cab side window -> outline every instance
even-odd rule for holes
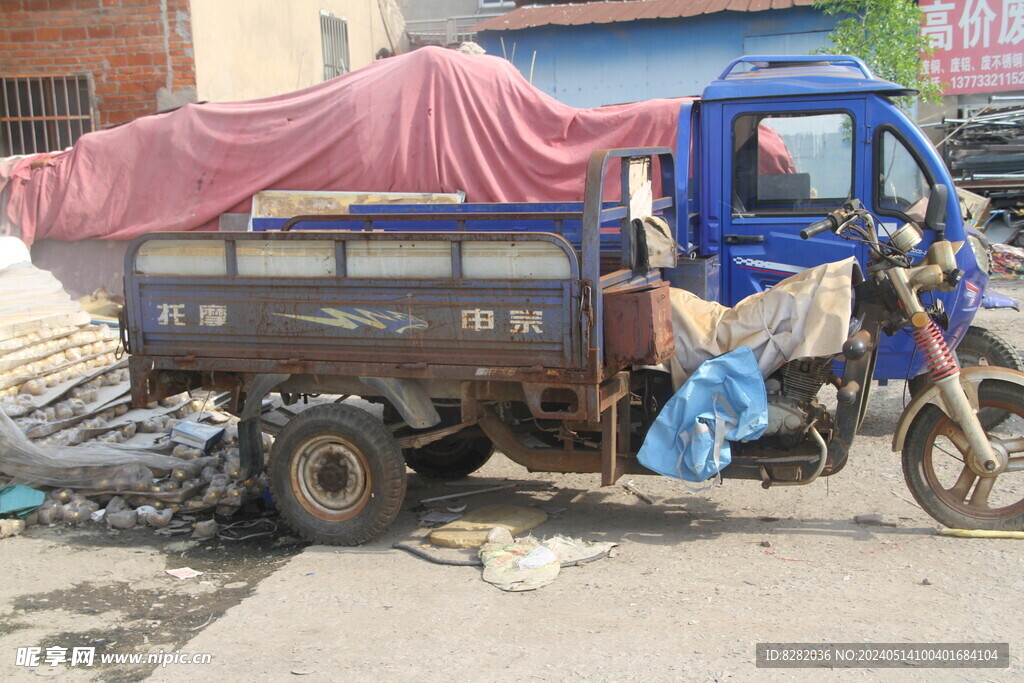
[[[923,221],[930,192],[930,184],[927,177],[915,158],[905,144],[889,130],[883,130],[880,135],[876,165],[876,206],[879,213],[902,216],[918,222]]]
[[[751,214],[762,215],[804,213],[821,213],[823,209],[839,206],[852,197],[853,173],[852,117],[844,113],[819,114],[747,114],[736,117],[733,123],[733,214]]]

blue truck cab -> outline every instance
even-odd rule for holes
[[[676,168],[677,188],[681,208],[689,217],[687,236],[693,254],[721,270],[705,280],[720,287],[716,298],[729,306],[805,268],[853,256],[866,264],[868,248],[825,233],[806,242],[799,238],[800,230],[846,200],[858,197],[892,232],[910,219],[920,220],[933,185],[948,187],[946,238],[966,243],[956,258],[965,275],[955,290],[938,296],[949,318],[947,340],[954,346],[966,331],[978,309],[988,279],[987,254],[979,239],[966,233],[952,179],[941,158],[919,127],[892,100],[912,93],[901,86],[875,78],[861,60],[847,56],[748,56],[733,61],[705,90],[701,100],[681,106],[676,164],[691,163],[693,170]],[[875,379],[904,379],[917,375],[923,368],[910,335],[903,332],[882,341]],[[914,253],[923,257],[935,234],[927,234]]]
[[[904,87],[875,77],[856,56],[747,56],[734,60],[697,100],[680,104],[674,159],[675,196],[679,212],[676,240],[689,257],[664,273],[668,282],[729,306],[805,268],[853,256],[866,265],[868,249],[826,233],[806,242],[799,238],[800,230],[850,199],[860,199],[891,233],[910,219],[921,220],[933,185],[949,188],[945,235],[953,242],[965,241],[956,258],[964,275],[956,290],[935,296],[948,315],[947,342],[956,345],[972,323],[988,281],[987,250],[976,236],[967,235],[953,183],[945,164],[922,131],[892,99],[913,94]],[[351,214],[410,214],[410,220],[374,223],[375,229],[556,232],[580,248],[579,203],[541,203],[433,205],[352,205]],[[924,371],[910,334],[902,332],[883,340],[875,373],[876,380],[907,379]],[[502,220],[450,222],[418,220],[430,213],[501,214]],[[362,229],[362,223],[327,219],[296,224],[295,229]],[[602,249],[612,252],[619,247],[618,230],[610,223],[602,234]],[[253,219],[255,230],[280,229],[285,219]],[[565,221],[537,220],[526,215],[565,213]],[[928,234],[913,254],[923,257],[934,236]]]

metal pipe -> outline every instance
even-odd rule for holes
[[[51,113],[54,118],[52,125],[53,135],[55,144],[54,149],[59,150],[65,149],[60,140],[60,111],[57,104],[57,77],[53,77],[49,83],[49,90],[51,106]]]
[[[1019,179],[1024,180],[1024,173],[1007,173],[1003,174],[974,174],[974,179],[1004,179],[1017,180]]]
[[[1010,119],[1018,118],[1024,116],[1024,109],[1012,108],[1014,109],[1002,110],[996,110],[995,112],[978,118],[979,121],[991,120]]]
[[[763,482],[766,488],[773,486],[800,486],[809,484],[815,481],[820,475],[824,469],[827,460],[828,450],[827,444],[813,425],[809,427],[808,432],[817,443],[819,448],[819,461],[816,469],[812,475],[807,480],[789,481],[779,481],[768,479]]]
[[[426,505],[434,504],[478,495],[486,493],[495,492],[515,487],[519,484],[510,483],[488,487],[470,491],[461,492],[423,499],[419,503]]]
[[[61,78],[64,96],[63,105],[63,110],[66,117],[64,122],[67,130],[67,147],[72,146],[75,139],[73,132],[72,125],[71,113],[67,77],[63,77]]]
[[[999,442],[1002,448],[1008,453],[1017,453],[1024,452],[1024,436],[1012,439],[1002,440]]]
[[[970,119],[963,122],[962,128],[966,126],[970,128],[989,126],[1000,126],[1019,127],[1023,125],[1024,123],[1013,121],[1006,121],[994,119],[982,119]],[[948,119],[947,122],[952,123],[959,123],[963,120]],[[968,123],[972,125],[967,126]]]
[[[40,119],[41,127],[41,134],[43,151],[55,151],[49,139],[49,135],[46,108],[46,99],[45,86],[42,77],[37,77],[39,98],[38,103],[39,110],[37,119]]]
[[[36,134],[36,125],[33,101],[32,79],[28,76],[25,80],[29,121],[28,125],[31,132],[32,144],[32,152],[46,152],[51,150],[45,149],[40,149]]]
[[[13,130],[13,122],[6,122],[4,125],[4,131],[7,136],[8,146],[6,151],[7,155],[14,155]],[[2,86],[2,91],[4,110],[10,111],[10,102],[7,85],[8,83],[8,78],[0,78],[0,86]]]
[[[941,147],[966,125],[992,107],[989,105],[979,110],[976,114],[965,121],[942,139],[936,146],[936,148]]]
[[[36,151],[28,149],[28,142],[25,129],[25,122],[20,120],[23,116],[21,104],[21,93],[20,82],[22,79],[15,77],[13,80],[14,84],[16,115],[19,120],[18,125],[18,129],[20,145],[20,151],[11,150],[11,154],[26,154]]]

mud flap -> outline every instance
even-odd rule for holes
[[[370,377],[359,377],[360,381],[382,394],[399,412],[408,425],[417,429],[424,429],[432,427],[440,423],[441,419],[432,401],[420,383],[414,379]]]
[[[241,413],[238,428],[241,478],[246,479],[259,473],[264,465],[264,457],[261,424],[262,400],[271,390],[292,376],[289,374],[261,374],[256,376],[250,389],[247,393],[244,407]]]

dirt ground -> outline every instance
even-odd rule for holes
[[[1010,669],[834,670],[828,677],[859,680],[1019,680],[1024,673],[1024,541],[960,539],[936,536],[936,524],[913,503],[889,441],[904,400],[902,381],[876,391],[869,417],[843,473],[807,487],[762,489],[756,482],[729,480],[708,492],[692,493],[679,482],[650,475],[631,479],[656,502],[649,505],[619,486],[601,489],[596,475],[534,475],[498,456],[473,477],[474,482],[509,477],[551,482],[552,489],[503,493],[472,499],[473,503],[556,504],[567,509],[537,529],[537,535],[560,534],[619,543],[613,556],[582,567],[564,569],[553,584],[531,593],[504,593],[481,580],[479,568],[438,566],[390,547],[425,534],[411,508],[422,498],[455,490],[411,475],[406,508],[387,535],[356,549],[308,546],[272,517],[227,529],[222,537],[196,543],[140,531],[112,532],[93,524],[79,529],[32,527],[23,536],[0,541],[0,678],[31,681],[41,676],[76,681],[298,679],[316,681],[359,679],[416,680],[628,680],[821,679],[824,671],[754,668],[754,649],[757,642],[1010,642]],[[17,667],[17,647],[97,647],[95,666]],[[100,654],[151,653],[211,654],[209,664],[99,664]],[[1024,348],[1024,313],[983,311],[977,322]],[[857,525],[854,515],[877,514],[895,526]],[[187,566],[205,573],[180,581],[164,571]],[[1024,300],[1024,286],[1002,285],[997,290]]]

